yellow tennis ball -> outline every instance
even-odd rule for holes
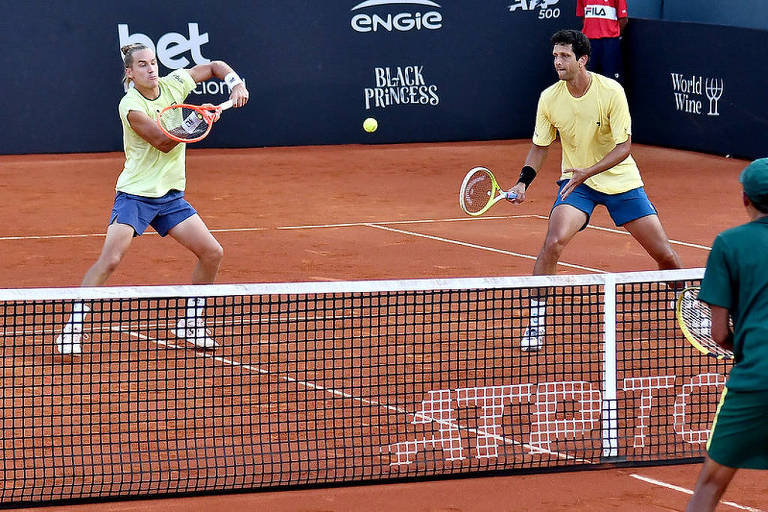
[[[371,118],[370,117],[365,119],[363,123],[363,127],[365,131],[371,133],[377,130],[378,124],[376,120],[377,119]]]

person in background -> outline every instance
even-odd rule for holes
[[[734,362],[720,400],[707,444],[707,455],[696,484],[694,492],[686,510],[698,512],[713,511],[738,468],[768,469],[768,257],[768,158],[761,158],[748,165],[738,178],[743,186],[742,201],[751,222],[724,231],[715,238],[708,260],[698,299],[711,307],[711,331],[713,339],[723,347],[733,350]],[[733,321],[733,332],[730,327],[729,316]]]
[[[624,84],[624,73],[621,46],[621,37],[628,22],[628,14],[626,0],[577,0],[576,15],[584,20],[582,31],[590,40],[592,52],[589,62],[588,69]]]

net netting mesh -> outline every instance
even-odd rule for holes
[[[490,471],[524,471],[597,467],[607,462],[665,463],[701,458],[728,365],[691,348],[675,325],[673,282],[697,284],[701,270],[661,273],[443,280],[85,289],[0,290],[0,331],[2,335],[1,504],[70,499],[139,496],[482,473]],[[520,351],[520,338],[529,322],[529,296],[547,299],[544,344],[540,351]],[[203,350],[176,328],[191,317],[219,347]],[[64,356],[62,332],[79,351]]]

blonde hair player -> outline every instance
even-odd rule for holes
[[[560,80],[542,92],[538,103],[534,133],[530,150],[518,181],[510,190],[509,201],[519,204],[525,200],[527,189],[542,166],[551,144],[559,133],[562,144],[561,176],[558,182],[560,188],[551,211],[545,240],[534,267],[534,275],[555,274],[557,264],[564,248],[577,233],[586,227],[596,205],[605,205],[616,226],[623,226],[641,245],[656,262],[660,269],[681,268],[680,259],[671,246],[654,207],[645,193],[639,170],[631,155],[631,119],[624,90],[617,81],[586,70],[590,54],[590,42],[582,32],[562,29],[551,37],[553,63]],[[530,298],[530,313],[529,324],[521,340],[521,350],[536,351],[543,346],[546,310],[546,293],[542,291]]]
[[[182,103],[198,83],[215,77],[225,81],[229,87],[233,107],[240,108],[248,102],[249,94],[243,81],[224,61],[214,61],[187,69],[178,69],[163,77],[159,77],[157,60],[153,50],[140,43],[122,47],[125,84],[133,83],[119,103],[119,114],[123,127],[125,166],[117,181],[114,205],[109,219],[106,238],[100,255],[84,276],[81,286],[102,286],[119,264],[135,236],[140,236],[150,224],[162,237],[169,235],[198,257],[191,279],[193,284],[208,284],[214,282],[223,256],[223,250],[196,211],[185,199],[185,145],[171,139],[162,133],[155,121],[158,112],[173,103]],[[203,319],[205,298],[189,298],[184,315],[172,330],[173,334],[201,348],[212,349],[218,345],[209,335]],[[83,324],[89,312],[87,304],[75,303],[70,317],[55,342],[61,354],[80,354]]]

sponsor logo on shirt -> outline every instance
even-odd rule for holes
[[[605,19],[610,20],[618,20],[617,13],[615,7],[609,6],[597,6],[593,5],[591,6],[587,6],[584,8],[585,18]]]

